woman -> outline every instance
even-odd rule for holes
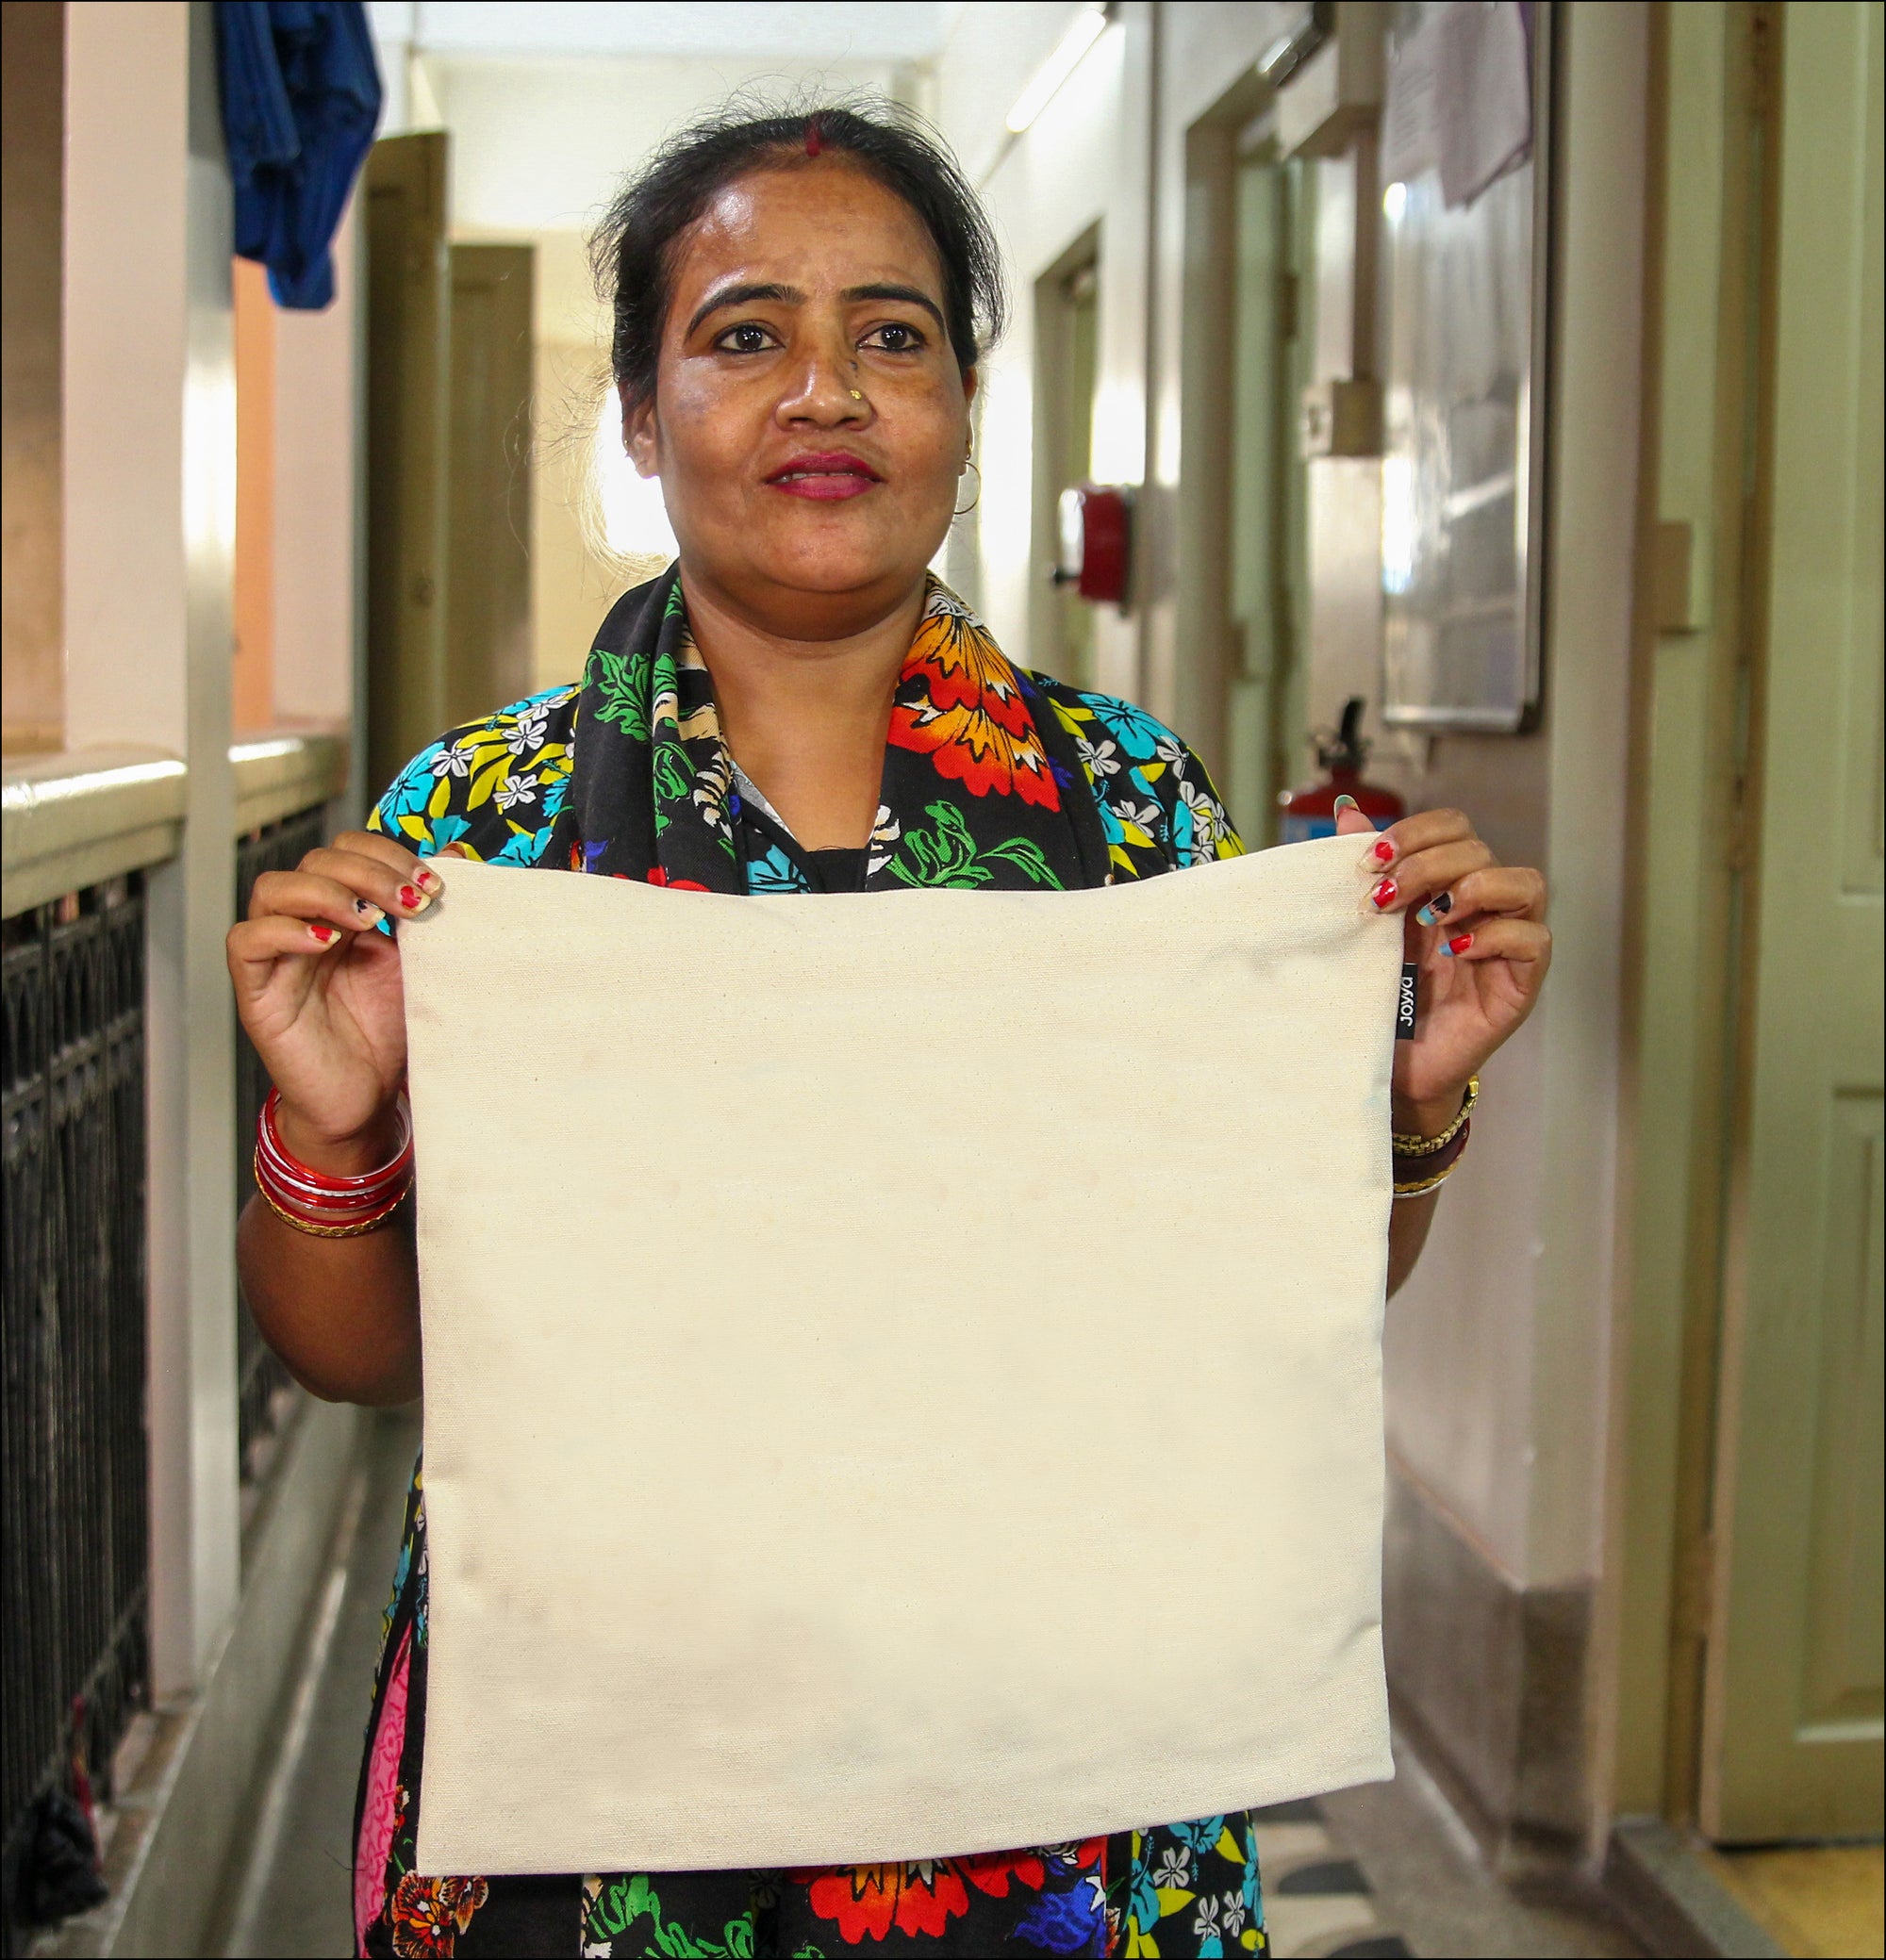
[[[914,884],[1056,890],[1166,874],[1242,849],[1200,765],[1179,739],[1137,708],[1012,667],[976,619],[925,571],[946,533],[968,454],[978,354],[1000,324],[1001,284],[987,222],[950,162],[891,112],[715,121],[674,140],[620,197],[601,237],[597,262],[614,292],[613,367],[635,467],[659,478],[680,551],[679,567],[616,603],[582,679],[446,734],[407,766],[361,832],[261,881],[228,949],[243,1021],[278,1087],[240,1248],[245,1292],[269,1340],[315,1393],[377,1405],[409,1400],[421,1388],[417,1283],[398,1100],[405,1058],[398,952],[382,921],[424,911],[440,881],[422,862],[437,852],[731,893],[876,892]],[[1253,1832],[1247,1815],[1152,1825],[1108,1838],[912,1865],[813,1870],[421,1879],[411,1869],[422,1784],[427,1599],[422,1484],[416,1473],[368,1735],[356,1836],[356,1920],[363,1952],[410,1953],[1231,1952],[1265,1950]],[[1390,1237],[1390,1288],[1413,1267],[1443,1178],[1464,1142],[1464,1101],[1476,1070],[1530,1012],[1550,952],[1539,875],[1499,866],[1457,812],[1416,815],[1378,837],[1349,810],[1379,909],[1399,914],[1426,973],[1424,1023],[1394,1062],[1398,1185]]]

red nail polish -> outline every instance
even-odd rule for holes
[[[1456,936],[1448,941],[1448,949],[1451,954],[1458,955],[1469,948],[1473,943],[1474,934],[1466,933]]]
[[[1372,901],[1378,909],[1383,909],[1393,902],[1398,893],[1398,885],[1394,880],[1383,878],[1373,889],[1370,896]]]
[[[1373,845],[1373,854],[1380,863],[1386,865],[1394,859],[1396,853],[1394,844],[1385,838],[1381,838]]]
[[[416,910],[421,902],[421,894],[411,885],[403,885],[398,892],[402,906],[409,910]]]
[[[308,929],[310,935],[324,946],[334,940],[338,935],[337,929],[323,925],[310,925]]]

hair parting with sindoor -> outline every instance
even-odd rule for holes
[[[653,394],[678,241],[725,187],[749,173],[841,159],[878,181],[911,206],[933,239],[940,262],[946,324],[958,366],[967,373],[1000,336],[1006,309],[1000,252],[985,211],[940,138],[914,112],[886,99],[868,96],[787,109],[738,94],[718,110],[670,136],[623,185],[591,239],[591,260],[600,296],[612,309],[610,369],[615,385],[636,403]]]

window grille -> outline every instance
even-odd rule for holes
[[[112,880],[6,920],[0,933],[4,991],[4,1079],[0,1079],[5,1208],[0,1222],[0,1829],[4,1829],[0,1939],[12,1951],[22,1902],[14,1894],[40,1798],[83,1765],[94,1798],[108,1797],[112,1756],[134,1710],[148,1700],[148,1549],[146,1416],[144,902],[136,876]]]

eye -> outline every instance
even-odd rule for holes
[[[900,321],[886,321],[871,331],[861,344],[892,354],[919,352],[928,342],[920,329],[910,323]]]
[[[769,330],[760,322],[749,321],[739,323],[724,331],[715,341],[716,350],[742,354],[757,354],[778,344]]]

